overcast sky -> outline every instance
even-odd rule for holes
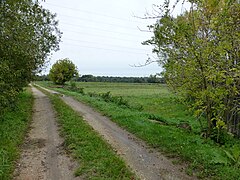
[[[49,67],[53,64],[59,59],[68,58],[73,61],[78,68],[80,75],[91,74],[97,76],[147,76],[161,72],[161,68],[157,64],[153,64],[143,67],[132,67],[132,65],[144,64],[148,56],[146,55],[152,55],[151,53],[152,47],[141,45],[141,42],[149,39],[153,34],[149,32],[141,32],[138,27],[143,30],[147,30],[147,26],[152,24],[157,20],[142,20],[133,16],[144,16],[147,10],[151,14],[153,4],[162,4],[164,0],[90,0],[85,1],[75,0],[61,1],[57,0],[48,0],[42,3],[43,7],[57,14],[57,18],[59,21],[59,28],[63,33],[59,51],[53,53]],[[49,68],[46,71],[47,74]]]

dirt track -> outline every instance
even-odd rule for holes
[[[51,103],[47,96],[32,86],[32,90],[35,98],[33,114],[33,119],[30,131],[23,146],[23,151],[17,167],[14,173],[14,180],[62,180],[79,179],[74,177],[74,170],[77,164],[70,160],[70,159],[62,147],[63,139],[59,137],[55,116]]]
[[[182,166],[173,165],[171,161],[163,155],[155,150],[150,148],[141,140],[137,138],[132,134],[124,130],[119,127],[109,119],[84,104],[79,102],[71,97],[63,96],[62,100],[76,111],[80,113],[89,124],[100,134],[107,140],[116,151],[125,161],[131,168],[141,179],[152,180],[158,180],[163,179],[170,180],[185,179],[183,180],[191,179],[195,179],[194,177],[190,177],[185,174]],[[57,93],[53,91],[47,90],[52,93]]]

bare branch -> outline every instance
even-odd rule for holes
[[[156,12],[158,15],[161,14],[159,10],[159,7],[160,6],[158,6],[154,4],[152,6],[152,13],[154,16]],[[158,9],[154,8],[157,7]]]
[[[185,0],[183,0],[181,9],[181,13],[183,13],[183,11]]]
[[[133,17],[140,19],[159,19],[163,17],[161,16],[148,16],[142,17],[134,15]]]
[[[144,67],[149,65],[153,63],[158,63],[159,60],[155,57],[153,55],[152,58],[148,56],[150,55],[148,54],[147,53],[148,58],[144,64],[138,63],[138,65],[134,64],[135,65],[130,65],[128,66],[135,67]],[[151,59],[153,58],[156,60]]]
[[[180,0],[176,0],[176,1],[173,6],[172,8],[171,15],[173,12]]]
[[[152,33],[154,31],[140,29],[137,25],[137,28],[142,32],[151,32]]]
[[[144,17],[135,15],[136,14],[132,13],[133,15],[133,17],[140,19],[146,19],[144,20],[149,19],[159,19],[163,17],[164,15],[161,13],[163,12],[161,8],[160,7],[160,6],[153,4],[152,7],[152,11],[150,14],[146,8],[145,11],[146,9],[146,14],[145,12]]]

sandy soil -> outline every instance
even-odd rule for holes
[[[35,98],[33,114],[33,119],[29,133],[23,146],[21,157],[17,165],[17,167],[14,173],[14,180],[59,180],[80,179],[74,177],[74,169],[76,168],[77,164],[69,158],[64,149],[62,145],[64,140],[58,135],[58,129],[54,112],[52,106],[48,97],[38,90],[32,86],[32,90]]]
[[[76,100],[71,97],[65,96],[61,96],[62,100],[76,111],[80,113],[84,118],[97,132],[103,136],[108,142],[125,161],[130,167],[141,179],[146,180],[162,180],[160,179],[169,180],[175,180],[182,179],[180,180],[197,179],[194,177],[190,177],[184,173],[184,165],[175,165],[172,163],[172,159],[167,158],[159,152],[154,149],[147,146],[146,143],[136,137],[132,134],[123,129],[118,126],[108,118],[95,111],[88,106]],[[47,90],[52,93],[57,93],[53,91]]]

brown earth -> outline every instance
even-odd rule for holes
[[[148,180],[162,180],[160,179],[169,180],[185,180],[196,179],[196,177],[186,175],[184,171],[185,167],[184,165],[174,165],[172,162],[173,159],[169,159],[159,152],[154,149],[147,146],[147,144],[132,134],[121,128],[113,122],[108,118],[100,114],[90,107],[70,97],[62,95],[62,100],[76,111],[80,113],[83,117],[97,132],[103,136],[103,137],[115,150],[125,161],[130,167],[141,179]],[[47,90],[52,93],[58,93],[51,90]],[[42,88],[46,90],[46,88]]]
[[[14,173],[14,180],[61,180],[80,179],[75,177],[74,176],[74,170],[77,165],[74,161],[70,159],[64,150],[63,145],[63,139],[59,136],[58,131],[58,127],[56,121],[55,114],[52,106],[48,97],[40,91],[33,87],[32,88],[33,94],[35,98],[34,104],[33,115],[33,120],[28,134],[24,143],[22,153],[16,169]]]

